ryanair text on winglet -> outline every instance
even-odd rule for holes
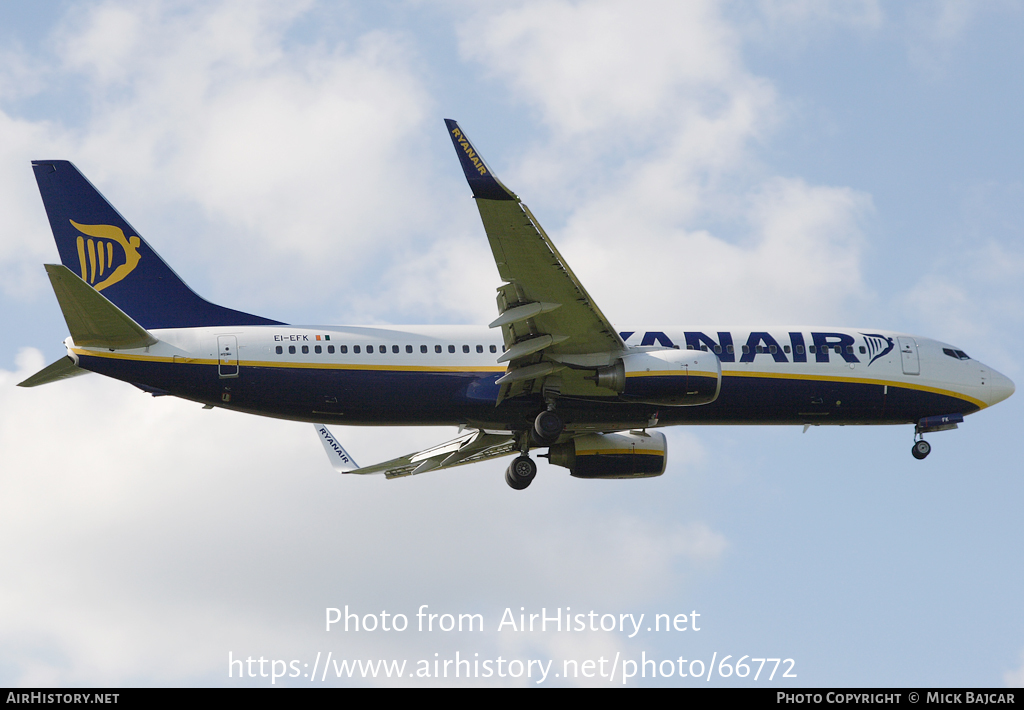
[[[468,157],[481,175],[487,174],[487,170],[482,161],[477,155],[468,141],[464,136],[459,128],[455,128],[451,132],[456,138]]]

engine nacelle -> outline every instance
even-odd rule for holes
[[[599,386],[617,391],[623,399],[635,402],[672,406],[683,406],[707,404],[717,399],[721,384],[721,362],[715,353],[699,350],[666,349],[628,354],[614,365],[599,369],[595,378]]]
[[[643,432],[633,431],[626,433],[590,434],[577,437],[565,443],[553,445],[549,449],[549,460],[552,464],[568,468],[572,476],[582,478],[638,478],[659,476],[665,471],[667,460],[667,444],[665,436],[659,432]]]

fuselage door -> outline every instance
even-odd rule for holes
[[[915,339],[904,337],[898,337],[898,342],[900,347],[903,371],[905,375],[920,375],[920,367],[917,343]]]
[[[238,377],[239,373],[237,346],[237,340],[235,335],[218,335],[218,372],[220,378],[231,378]]]

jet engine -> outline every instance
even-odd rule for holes
[[[659,476],[665,471],[667,459],[667,444],[665,436],[659,432],[648,432],[633,431],[614,433],[581,435],[565,443],[553,445],[549,448],[549,460],[552,464],[568,468],[572,476],[582,478],[638,478]]]
[[[619,392],[622,399],[634,402],[671,406],[683,406],[707,404],[717,399],[721,384],[721,364],[716,354],[700,350],[687,350],[667,349],[628,354],[613,365],[599,369],[593,378],[599,386]]]

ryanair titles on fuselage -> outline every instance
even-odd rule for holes
[[[716,352],[722,362],[753,362],[758,355],[770,356],[776,362],[808,362],[808,357],[813,356],[815,362],[827,363],[834,354],[849,363],[861,363],[858,353],[868,358],[868,366],[893,350],[895,344],[893,338],[880,334],[860,333],[865,342],[858,346],[856,338],[851,334],[835,332],[810,332],[811,342],[806,342],[804,332],[788,332],[782,343],[768,331],[754,331],[749,333],[745,342],[736,347],[732,332],[724,331],[716,332],[717,339],[703,332],[691,331],[684,332],[685,343],[675,343],[666,333],[658,331],[645,331],[639,343],[631,342],[638,333],[634,331],[626,331],[619,334],[628,345],[673,347]]]

